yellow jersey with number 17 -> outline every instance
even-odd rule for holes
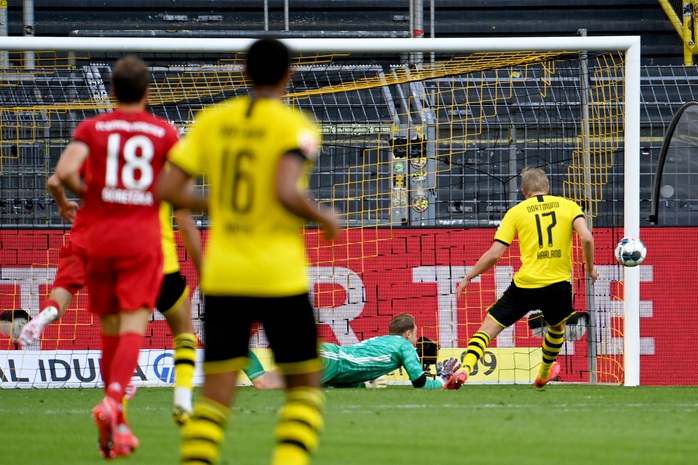
[[[493,239],[509,246],[517,235],[521,258],[521,267],[514,275],[514,283],[520,288],[539,288],[558,282],[571,280],[571,259],[573,224],[576,218],[584,216],[580,206],[569,199],[551,195],[538,195],[525,200],[507,211],[498,230]]]
[[[201,290],[208,295],[236,295],[257,297],[298,295],[307,292],[307,259],[302,234],[303,220],[288,211],[279,201],[275,192],[275,180],[279,161],[289,151],[306,158],[308,168],[318,155],[321,140],[317,127],[305,114],[275,99],[239,97],[203,110],[196,118],[191,128],[170,153],[169,160],[193,177],[203,175],[208,182],[209,216],[211,222],[201,280]]]

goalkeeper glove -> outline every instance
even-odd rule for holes
[[[366,381],[365,384],[366,388],[386,388],[388,384],[387,377],[385,376],[381,376],[371,381]]]
[[[46,325],[47,325],[58,318],[59,314],[58,310],[54,307],[48,307],[40,312],[38,316],[30,321],[22,328],[18,338],[20,343],[24,346],[38,341]]]
[[[461,363],[455,358],[448,358],[442,362],[438,362],[436,366],[436,373],[438,378],[440,378],[444,386],[448,385],[451,379],[457,370],[461,368]]]

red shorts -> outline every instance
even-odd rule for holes
[[[85,286],[85,258],[83,254],[79,254],[70,242],[61,247],[59,251],[59,260],[58,265],[52,288],[62,288],[74,295]]]
[[[147,308],[152,310],[155,306],[163,280],[163,257],[160,249],[151,255],[101,257],[89,256],[87,270],[87,283],[90,294],[89,312],[101,315],[109,315],[124,311],[133,311],[142,308]]]

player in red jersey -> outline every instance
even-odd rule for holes
[[[80,214],[88,227],[85,233],[86,283],[90,290],[89,310],[99,316],[102,338],[101,376],[105,384],[105,397],[92,411],[100,436],[100,450],[106,458],[129,455],[139,445],[123,415],[124,391],[135,370],[148,321],[156,302],[163,278],[163,257],[158,202],[154,194],[154,183],[166,160],[167,152],[179,138],[176,129],[165,120],[145,111],[151,72],[140,58],[129,56],[118,60],[112,71],[112,94],[117,99],[114,111],[84,120],[75,130],[72,141],[64,150],[56,168],[56,175],[64,185],[82,198]],[[87,166],[84,182],[79,172],[84,162]]]

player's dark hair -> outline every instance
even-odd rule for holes
[[[389,334],[394,335],[403,335],[407,330],[412,330],[416,327],[416,323],[414,318],[411,314],[402,313],[395,316],[390,320],[389,327]]]
[[[126,56],[118,60],[115,64],[112,71],[112,81],[111,86],[112,92],[117,101],[124,103],[134,103],[140,101],[144,96],[148,88],[151,78],[151,73],[145,62],[141,59],[135,56]]]
[[[290,66],[290,51],[283,43],[276,39],[270,38],[263,38],[254,42],[250,47],[247,53],[247,73],[252,82],[255,86],[266,85],[276,85],[280,83],[284,77]]]

